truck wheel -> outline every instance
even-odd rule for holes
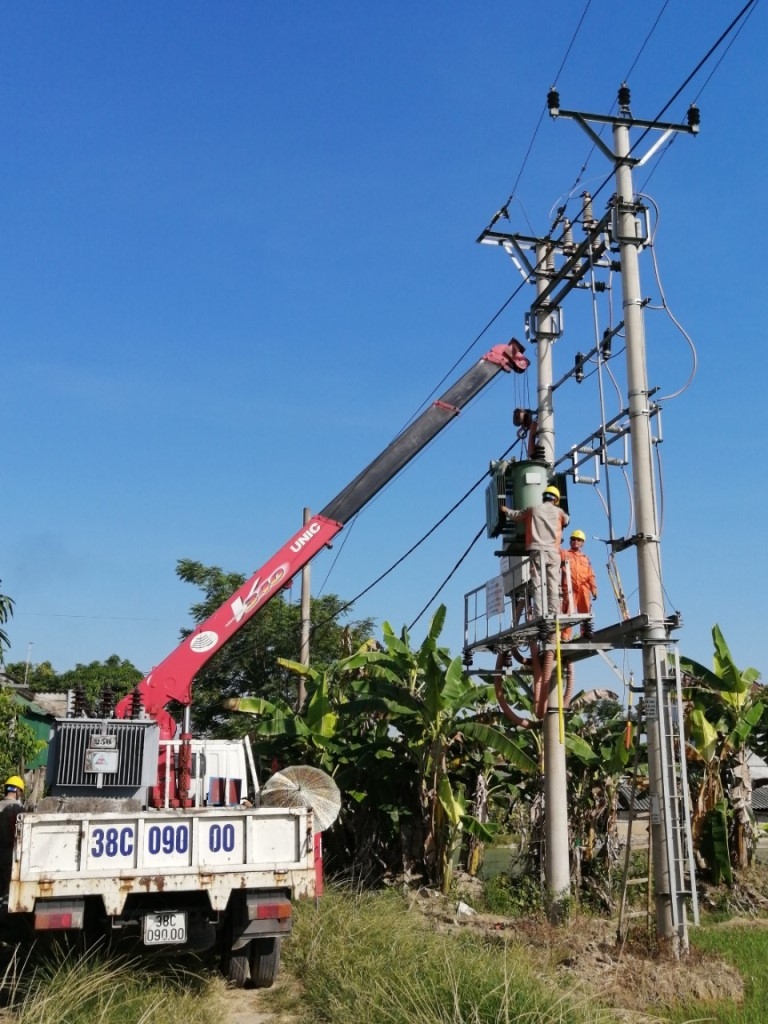
[[[237,952],[231,952],[227,967],[227,976],[229,981],[237,988],[242,988],[247,984],[250,978],[250,967],[246,948]]]
[[[253,939],[250,944],[250,975],[253,988],[268,988],[273,985],[277,977],[279,969],[281,946],[281,941],[280,937]]]

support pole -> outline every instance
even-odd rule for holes
[[[550,675],[546,715],[543,725],[544,765],[545,836],[546,851],[545,862],[548,913],[552,923],[561,923],[567,915],[570,892],[567,789],[565,746],[560,737],[560,720],[558,696],[557,674],[554,670]],[[538,424],[537,441],[544,448],[544,459],[550,466],[554,464],[554,423],[552,399],[553,370],[552,363],[553,338],[557,336],[556,313],[544,299],[536,314]],[[536,247],[536,282],[537,294],[541,294],[549,285],[549,273],[547,267],[548,247],[542,243]],[[557,614],[559,609],[549,609],[549,615]]]
[[[309,666],[310,660],[311,592],[311,571],[309,562],[302,568],[301,581],[301,629],[300,652],[299,660],[302,665]],[[297,711],[302,711],[306,698],[306,690],[304,677],[300,675],[297,702]],[[305,527],[311,520],[311,510],[305,506],[303,513],[303,523]]]
[[[641,635],[645,702],[647,707],[656,707],[658,648],[663,646],[665,658],[668,635],[665,623],[660,547],[656,509],[642,296],[640,286],[636,209],[634,203],[628,124],[617,121],[613,125],[616,189],[616,220],[620,254],[623,310],[625,326],[628,403],[633,472],[633,492],[636,522],[636,547],[640,613],[647,616],[648,624]],[[672,900],[682,901],[680,894],[672,892],[667,845],[671,840],[664,827],[663,803],[665,794],[661,748],[663,741],[660,708],[647,723],[650,798],[652,810],[650,826],[655,882],[657,936],[677,946],[675,953],[687,952],[687,931],[676,934],[673,919],[685,921],[685,905],[673,916]]]

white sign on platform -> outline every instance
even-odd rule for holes
[[[498,576],[486,582],[485,586],[486,592],[486,618],[496,615],[503,615],[504,611],[504,593],[502,577]]]

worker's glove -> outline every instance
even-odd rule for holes
[[[592,599],[596,601],[598,596],[597,593],[593,593],[592,595]]]

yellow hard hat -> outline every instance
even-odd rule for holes
[[[12,788],[23,790],[25,789],[25,784],[22,778],[15,775],[8,778],[5,783],[5,789]]]
[[[586,539],[585,533],[581,530],[576,529],[571,534],[571,539],[577,539],[583,541],[587,540]]]
[[[548,495],[553,498],[555,502],[559,503],[560,499],[560,493],[557,487],[551,485],[546,487],[543,493],[543,497]]]

